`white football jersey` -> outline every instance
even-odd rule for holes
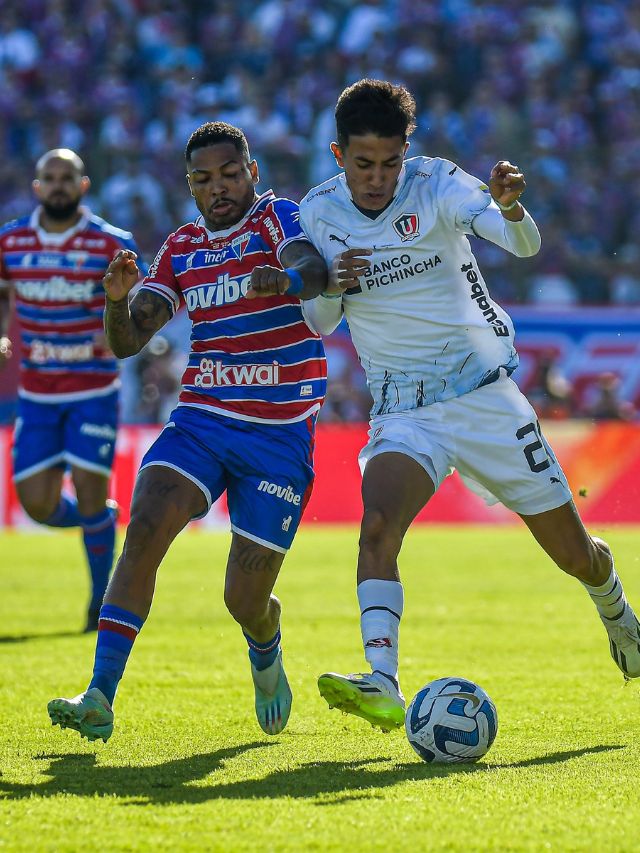
[[[472,221],[492,203],[488,187],[447,160],[421,156],[405,161],[393,201],[376,219],[370,219],[354,205],[344,173],[311,190],[300,204],[300,219],[304,231],[328,263],[348,248],[372,248],[369,270],[360,278],[360,286],[344,292],[342,303],[355,348],[365,371],[374,402],[372,415],[412,409],[457,397],[494,380],[502,371],[510,374],[518,364],[512,320],[491,298],[466,236],[473,233]]]

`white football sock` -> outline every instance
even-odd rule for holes
[[[583,585],[589,594],[595,605],[600,615],[609,620],[614,621],[620,620],[624,615],[627,605],[627,601],[619,578],[614,568],[612,566],[611,574],[605,583],[599,586],[591,586],[583,582]]]
[[[404,599],[403,588],[400,582],[375,579],[370,579],[359,583],[357,591],[361,614],[361,630],[365,656],[372,670],[379,670],[397,680],[398,672],[398,646],[399,624],[403,611]]]

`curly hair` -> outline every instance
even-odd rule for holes
[[[346,148],[350,135],[364,135],[370,133],[383,137],[401,136],[405,141],[415,128],[416,103],[410,92],[402,86],[379,80],[364,78],[346,88],[341,94],[336,104],[335,113],[338,144]]]
[[[196,129],[190,136],[185,149],[185,159],[189,164],[193,150],[225,142],[231,143],[236,149],[241,154],[248,160],[250,159],[249,149],[246,137],[242,130],[228,123],[219,121],[215,122],[207,122]]]

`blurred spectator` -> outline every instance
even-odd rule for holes
[[[586,407],[585,414],[595,420],[620,420],[629,421],[634,419],[636,414],[633,404],[627,401],[621,400],[619,395],[620,385],[620,379],[615,373],[605,372],[598,377],[595,389],[595,399]]]
[[[328,382],[326,399],[318,417],[322,422],[367,421],[372,402],[366,383],[366,378],[349,338],[345,334],[335,333],[324,341],[327,361]]]
[[[622,246],[614,259],[614,267],[611,288],[610,301],[614,304],[640,304],[640,247],[636,244],[627,244]]]
[[[553,419],[564,419],[570,417],[573,413],[572,387],[569,381],[562,374],[556,362],[556,353],[550,349],[544,351],[538,356],[535,373],[527,389],[527,396],[539,417]]]
[[[175,405],[177,395],[180,385],[181,372],[177,370],[176,360],[182,361],[175,353],[168,340],[158,333],[141,352],[135,363],[140,390],[134,417],[135,422],[152,424],[165,423]]]

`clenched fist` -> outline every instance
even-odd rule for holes
[[[120,250],[112,260],[103,279],[103,286],[108,299],[112,302],[118,302],[125,299],[139,279],[140,271],[136,263],[137,254],[130,250]]]
[[[289,288],[291,284],[289,276],[284,270],[266,265],[255,267],[252,272],[250,286],[246,294],[248,299],[284,294]]]
[[[11,340],[6,336],[2,336],[0,339],[0,369],[2,368],[7,360],[11,358],[12,354],[12,347]]]
[[[498,162],[492,169],[489,184],[489,189],[494,200],[504,207],[508,207],[518,200],[526,187],[524,176],[517,166],[503,160]]]

